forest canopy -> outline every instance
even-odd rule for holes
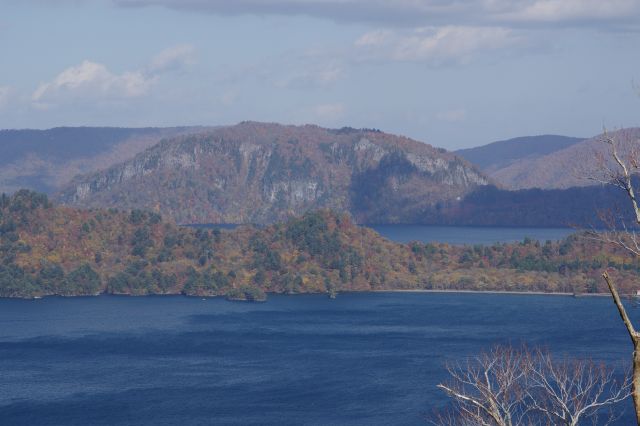
[[[262,228],[244,226],[231,230],[184,227],[163,219],[158,213],[140,210],[95,209],[85,210],[53,205],[44,194],[23,190],[10,195],[0,194],[0,295],[6,297],[29,297],[47,295],[152,294],[224,295],[236,299],[261,300],[267,292],[290,293],[389,290],[401,289],[538,291],[544,292],[593,293],[606,291],[598,275],[605,266],[615,275],[623,292],[635,292],[634,282],[640,273],[640,261],[622,250],[575,234],[561,241],[540,242],[529,238],[510,244],[454,246],[442,243],[395,243],[385,239],[370,229],[356,226],[348,216],[327,210],[309,212],[300,217]]]

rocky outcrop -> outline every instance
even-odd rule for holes
[[[216,129],[205,133],[166,140],[137,155],[132,159],[101,172],[78,177],[57,196],[59,201],[75,206],[92,207],[144,208],[156,210],[182,223],[269,223],[313,209],[326,208],[351,212],[359,222],[417,222],[424,211],[433,209],[435,205],[462,197],[477,187],[488,184],[487,178],[473,166],[452,154],[423,143],[373,130],[340,129],[332,130],[309,125],[297,126],[245,122],[238,125]]]

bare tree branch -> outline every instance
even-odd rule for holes
[[[614,370],[592,361],[575,360],[565,358],[559,361],[554,360],[548,352],[541,350],[530,351],[525,347],[514,349],[510,347],[499,346],[463,364],[448,368],[450,379],[446,384],[437,385],[453,399],[452,410],[438,414],[432,423],[436,425],[472,425],[505,426],[542,424],[576,426],[589,419],[596,424],[603,411],[609,410],[609,421],[616,418],[612,407],[631,395],[631,382],[629,373],[621,381],[617,380]]]
[[[605,130],[601,141],[609,147],[609,160],[603,156],[598,157],[599,174],[593,173],[592,180],[608,184],[623,189],[634,217],[634,228],[640,225],[640,210],[634,186],[634,178],[640,171],[640,141],[623,137],[623,141],[618,140],[617,135],[611,134]],[[634,328],[627,314],[616,287],[606,270],[603,275],[618,311],[631,339],[634,348],[633,355],[633,369],[631,387],[637,423],[640,425],[640,337]],[[633,256],[640,257],[640,240],[635,229],[626,226],[624,219],[620,219],[622,230],[618,230],[614,223],[607,232],[598,233],[592,231],[590,238],[609,243],[625,250]]]

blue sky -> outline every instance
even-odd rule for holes
[[[603,128],[640,126],[640,88],[640,65],[640,0],[131,0],[0,0],[0,128],[46,128],[64,125],[153,126],[233,124],[243,120],[271,121],[294,124],[312,123],[330,127],[372,127],[404,135],[452,150],[516,136],[551,133],[591,137]]]

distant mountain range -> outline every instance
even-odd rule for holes
[[[585,138],[579,138],[555,135],[542,135],[540,136],[529,136],[521,137],[500,141],[477,147],[455,151],[456,154],[466,159],[477,166],[483,171],[491,176],[503,169],[522,161],[531,161],[563,149],[580,142]]]
[[[607,146],[601,141],[602,137],[598,135],[549,154],[530,160],[520,160],[490,175],[500,183],[511,183],[507,187],[512,189],[531,188],[556,189],[564,189],[572,187],[593,185],[593,181],[589,180],[588,176],[593,176],[602,166],[601,159],[611,159]],[[611,132],[610,135],[623,145],[628,143],[637,144],[640,140],[640,128],[630,128]]]
[[[72,179],[75,175],[101,169],[128,159],[137,153],[157,143],[163,138],[201,131],[206,128],[199,127],[151,128],[76,127],[61,127],[45,130],[0,130],[0,192],[11,193],[20,188],[28,188],[52,194]]]
[[[507,189],[527,189],[531,188],[552,189],[565,189],[573,187],[593,185],[593,181],[587,179],[601,167],[599,163],[601,153],[606,158],[610,157],[606,151],[608,148],[602,143],[600,135],[587,139],[573,138],[564,136],[545,135],[518,138],[497,142],[480,147],[456,151],[456,153],[476,165],[499,185]],[[623,143],[638,141],[640,137],[640,128],[630,128],[611,132],[610,135]]]
[[[348,213],[359,223],[407,223],[506,226],[599,226],[595,209],[617,206],[626,213],[624,195],[612,187],[588,186],[592,182],[583,178],[598,168],[605,145],[597,137],[586,139],[550,135],[517,138],[452,153],[417,141],[371,129],[326,129],[316,126],[288,126],[264,123],[244,122],[236,126],[127,129],[123,128],[58,128],[47,130],[0,130],[0,192],[12,192],[21,187],[47,192],[57,201],[78,207],[142,208],[158,212],[181,223],[272,223],[318,208],[327,208]],[[614,131],[613,136],[623,141],[638,141],[640,129]]]
[[[312,125],[298,126],[245,122],[235,126],[223,127],[195,135],[171,138],[141,152],[132,159],[102,171],[78,177],[58,194],[57,199],[66,204],[82,207],[142,208],[159,211],[182,223],[270,223],[314,209],[325,208],[349,212],[360,223],[419,223],[423,214],[441,204],[463,198],[477,187],[489,184],[489,180],[471,164],[451,153],[414,140],[369,129],[327,129]]]

